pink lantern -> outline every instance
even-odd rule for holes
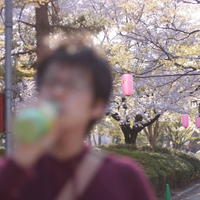
[[[200,117],[197,117],[196,120],[196,127],[199,128],[200,128]]]
[[[182,123],[183,127],[187,128],[189,125],[189,115],[187,114],[183,114],[182,117]]]
[[[132,75],[127,73],[126,75],[125,73],[122,77],[122,88],[123,94],[127,95],[125,96],[130,96],[133,92],[133,77]]]

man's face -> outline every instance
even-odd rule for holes
[[[57,63],[52,63],[48,68],[44,75],[41,86],[39,92],[41,98],[47,100],[53,100],[59,103],[62,109],[61,110],[62,114],[65,115],[66,119],[65,128],[72,128],[77,126],[77,125],[83,128],[86,128],[92,119],[96,119],[100,117],[102,113],[104,108],[103,109],[102,103],[97,103],[93,106],[94,96],[91,74],[86,71],[86,72],[77,66],[74,67],[72,66],[67,67]]]

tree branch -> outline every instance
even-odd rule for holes
[[[148,122],[144,124],[143,123],[143,128],[147,126],[149,126],[155,122],[157,119],[158,121],[158,118],[162,115],[159,114],[157,115],[153,118],[153,119]]]
[[[20,20],[19,20],[16,22],[22,23],[35,28],[37,26],[35,24],[31,24],[27,22]]]
[[[14,55],[19,55],[30,54],[36,52],[36,50],[29,50],[31,51],[19,52],[10,54],[13,56]],[[5,55],[4,57],[0,58],[0,62],[1,61],[5,59]]]
[[[116,114],[110,114],[111,117],[117,121],[120,121],[120,117],[119,117],[118,113],[114,113]]]
[[[86,30],[90,32],[93,32],[99,30],[97,29],[102,27],[100,27],[90,26],[86,27],[82,25],[82,26],[77,27],[77,28],[66,25],[50,25],[50,27],[51,29],[58,28],[62,29],[64,31],[69,31],[67,32],[74,31],[86,31]]]

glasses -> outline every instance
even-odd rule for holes
[[[63,87],[66,91],[92,91],[92,88],[90,84],[85,80],[77,79],[79,80],[66,80],[64,81],[56,79],[47,79],[43,81],[43,85],[48,88],[50,89],[54,89],[52,88],[59,86]]]

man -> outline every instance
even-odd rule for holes
[[[148,182],[141,172],[137,164],[133,161],[127,158],[120,158],[114,155],[105,155],[102,157],[95,154],[92,161],[88,155],[92,155],[90,150],[84,144],[84,139],[92,125],[102,117],[112,89],[112,81],[110,68],[108,62],[95,53],[93,49],[82,44],[69,43],[60,46],[42,61],[39,63],[37,73],[37,86],[39,94],[38,100],[52,100],[58,102],[61,107],[57,123],[53,130],[44,138],[37,142],[31,144],[16,142],[16,147],[12,156],[8,159],[1,160],[0,165],[0,199],[40,200],[66,199],[95,200],[151,200],[155,199]]]

